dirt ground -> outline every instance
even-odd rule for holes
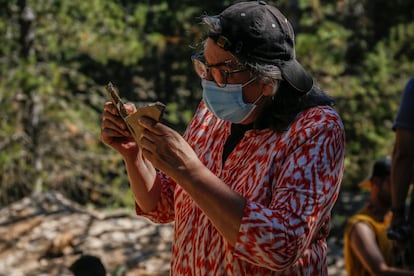
[[[70,268],[72,264],[82,256],[88,255],[98,257],[101,263],[105,268],[108,275],[169,275],[169,266],[171,243],[173,235],[172,224],[164,225],[155,225],[144,218],[136,217],[131,210],[118,210],[109,212],[105,211],[89,210],[64,198],[61,194],[53,192],[31,196],[0,210],[0,275],[8,276],[31,275],[72,275]],[[342,250],[342,231],[347,214],[351,213],[363,203],[364,197],[360,195],[342,194],[335,207],[331,233],[328,242],[329,254],[328,252],[329,275],[345,275]]]

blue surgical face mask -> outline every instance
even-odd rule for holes
[[[241,123],[253,112],[256,107],[255,103],[262,97],[260,97],[253,103],[244,103],[243,98],[242,88],[250,83],[256,79],[254,78],[243,84],[228,84],[222,88],[217,86],[215,82],[202,79],[203,99],[206,105],[211,112],[219,118],[223,120],[229,121],[233,123]]]

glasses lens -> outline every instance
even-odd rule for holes
[[[220,87],[225,87],[227,83],[228,75],[231,73],[225,70],[222,70],[213,66],[207,66],[205,62],[204,58],[202,54],[196,54],[191,57],[194,67],[194,69],[200,78],[211,80],[212,80]]]

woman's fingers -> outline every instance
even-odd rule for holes
[[[129,114],[133,113],[137,111],[137,109],[135,105],[136,104],[134,104],[130,102],[126,102],[128,103],[124,104],[124,106],[128,113]]]
[[[114,128],[118,128],[122,130],[126,130],[127,128],[127,126],[123,119],[116,113],[117,114],[112,113],[111,110],[107,109],[105,109],[102,119],[102,126],[112,127]]]
[[[150,139],[153,137],[151,136],[145,136],[144,133],[141,137],[140,141],[140,145],[143,150],[151,152],[155,152],[157,147],[155,142],[154,139]]]
[[[113,103],[111,102],[106,102],[104,105],[104,111],[106,111],[114,115],[119,115],[119,113],[117,109]]]
[[[118,115],[119,117],[119,112],[115,105],[111,102],[106,102],[104,105],[104,110],[109,112],[114,115]],[[124,106],[126,110],[128,113],[129,114],[136,112],[136,107],[133,103],[129,102],[127,103],[125,103]]]
[[[120,130],[119,128],[113,127],[103,126],[101,131],[103,136],[110,137],[129,137],[130,135],[129,131],[125,130]]]
[[[151,132],[153,134],[160,136],[167,134],[170,130],[171,129],[161,123],[159,123],[155,120],[151,118],[146,116],[142,116],[139,120],[138,123],[147,130],[143,132],[145,133],[147,131]]]
[[[104,110],[101,125],[101,138],[105,143],[112,144],[115,140],[119,140],[123,138],[129,138],[131,135],[123,119],[119,115],[116,108],[113,104],[109,102],[104,105]]]

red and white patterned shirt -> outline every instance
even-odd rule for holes
[[[329,232],[330,212],[337,198],[343,173],[345,149],[345,137],[343,125],[338,115],[332,107],[326,106],[314,107],[300,113],[286,132],[277,133],[269,129],[247,131],[223,164],[222,155],[225,142],[230,134],[231,124],[216,117],[201,103],[184,136],[204,164],[223,181],[247,200],[236,245],[232,246],[225,240],[186,192],[170,178],[159,172],[156,181],[162,181],[162,196],[155,210],[145,214],[136,206],[137,214],[144,216],[157,223],[165,223],[174,221],[174,238],[172,250],[171,275],[327,275],[326,257],[327,253],[326,238]]]

